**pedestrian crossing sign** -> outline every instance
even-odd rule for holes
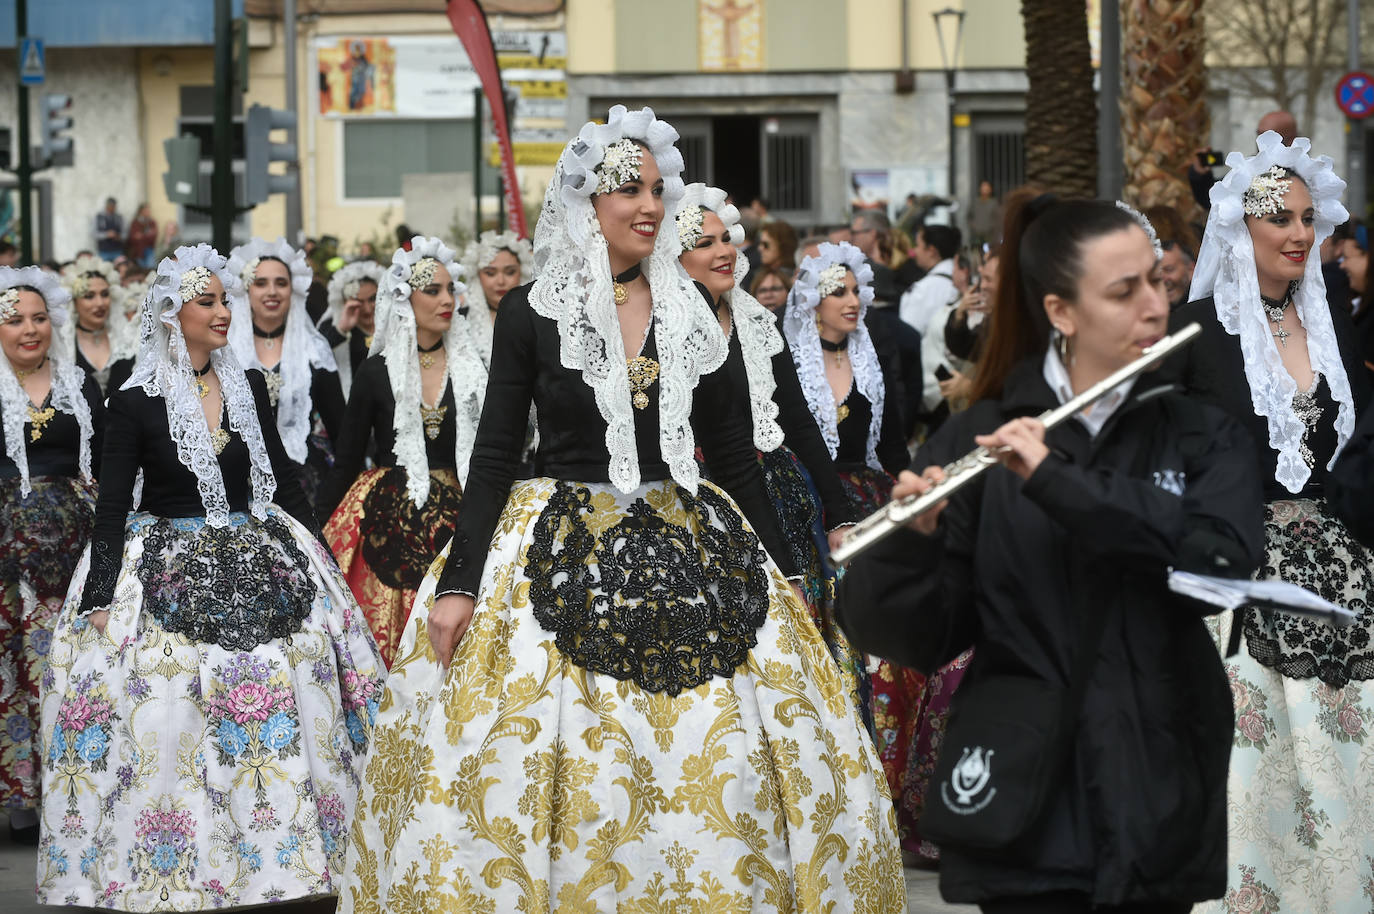
[[[45,53],[43,41],[38,38],[21,38],[19,54],[20,68],[20,84],[31,86],[40,85],[45,82]]]

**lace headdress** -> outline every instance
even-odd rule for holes
[[[1300,137],[1286,147],[1277,133],[1269,130],[1257,138],[1258,155],[1247,157],[1233,150],[1225,161],[1231,171],[1211,189],[1211,208],[1190,291],[1190,301],[1213,295],[1218,319],[1227,333],[1239,336],[1254,412],[1267,420],[1270,446],[1277,452],[1276,481],[1295,494],[1301,491],[1312,471],[1301,453],[1306,426],[1292,405],[1298,386],[1284,366],[1262,305],[1253,245],[1245,216],[1276,212],[1275,203],[1288,189],[1273,168],[1286,168],[1300,176],[1310,190],[1315,216],[1315,239],[1292,303],[1306,332],[1310,366],[1325,378],[1338,409],[1335,425],[1338,441],[1328,468],[1332,466],[1352,434],[1355,419],[1352,394],[1339,351],[1327,300],[1318,247],[1349,214],[1340,201],[1346,184],[1334,173],[1330,156],[1310,157],[1310,140]]]
[[[848,243],[820,243],[818,256],[804,258],[797,271],[784,313],[783,328],[797,367],[800,384],[833,459],[837,454],[839,443],[837,408],[825,369],[815,311],[823,298],[842,286],[844,274],[851,271],[855,277],[860,305],[858,325],[848,336],[847,350],[855,388],[871,403],[872,413],[866,447],[866,463],[870,468],[881,469],[876,453],[883,415],[885,390],[881,369],[865,320],[867,310],[873,299],[872,270],[859,249]]]
[[[417,507],[426,504],[431,484],[421,413],[421,379],[415,319],[410,300],[413,291],[427,284],[436,263],[446,268],[455,285],[455,314],[444,336],[448,378],[455,399],[455,463],[460,484],[466,484],[468,465],[484,400],[487,376],[466,318],[457,310],[456,301],[464,292],[461,267],[454,260],[455,252],[434,237],[416,237],[411,240],[411,250],[396,249],[391,266],[386,270],[379,285],[374,335],[370,355],[384,357],[395,404],[393,425],[396,437],[395,450],[397,464],[407,472],[407,493]]]
[[[678,132],[647,108],[631,113],[618,104],[610,110],[606,124],[587,123],[565,147],[546,192],[534,239],[534,281],[529,300],[534,312],[559,324],[561,365],[580,374],[593,393],[606,426],[605,440],[609,455],[608,479],[626,494],[638,487],[640,479],[628,369],[613,293],[608,248],[592,205],[592,195],[621,186],[611,182],[637,172],[634,140],[644,143],[663,176],[664,219],[645,269],[653,300],[652,319],[659,363],[660,454],[676,482],[694,493],[699,482],[690,417],[694,390],[700,377],[723,364],[728,350],[719,328],[677,260],[680,248],[674,220],[684,189],[680,176],[684,161],[675,146]]]
[[[361,283],[368,280],[380,285],[381,277],[385,271],[383,265],[371,260],[356,260],[343,266],[331,276],[327,288],[328,317],[337,325],[341,317],[346,302],[357,297]]]
[[[67,361],[74,362],[76,353],[76,324],[79,319],[74,301],[89,292],[92,277],[104,279],[109,284],[111,303],[105,326],[111,349],[109,362],[134,357],[137,349],[137,327],[125,319],[123,314],[128,290],[121,286],[119,275],[112,264],[97,256],[82,255],[62,270],[60,282],[69,293],[72,301],[72,320],[66,322],[59,328],[55,326],[54,346]]]
[[[238,279],[226,269],[226,260],[208,244],[178,247],[172,256],[162,260],[142,307],[139,352],[133,373],[122,389],[141,388],[147,395],[164,399],[170,433],[181,463],[194,474],[209,526],[227,527],[230,511],[224,483],[200,399],[195,390],[194,375],[178,316],[183,306],[206,292],[210,278],[218,276],[231,300],[242,291]],[[212,352],[210,361],[219,380],[230,429],[237,433],[249,450],[251,491],[250,510],[255,518],[265,519],[276,485],[248,379],[229,344]]]
[[[737,255],[734,268],[734,287],[723,296],[731,309],[733,330],[738,333],[748,378],[755,448],[770,453],[783,443],[784,434],[777,422],[778,407],[773,398],[776,385],[771,359],[783,350],[783,339],[773,314],[741,286],[750,265],[745,257]],[[686,253],[694,248],[701,238],[705,211],[712,212],[720,219],[733,244],[741,244],[744,235],[738,208],[726,202],[725,191],[700,183],[688,184],[675,221],[682,252]]]
[[[51,407],[76,417],[80,433],[78,463],[83,479],[92,482],[91,457],[92,418],[89,406],[82,392],[86,374],[68,358],[50,345],[51,377]],[[3,413],[6,452],[19,470],[21,495],[26,497],[31,491],[24,427],[31,402],[11,364],[6,358],[0,369],[0,409]],[[26,286],[36,290],[45,301],[54,334],[67,322],[66,306],[71,300],[69,294],[52,275],[36,266],[19,268],[0,267],[0,324],[10,318],[19,301],[17,287]]]
[[[470,287],[468,319],[473,329],[475,339],[485,363],[489,365],[490,361],[494,323],[480,283],[480,271],[488,266],[501,251],[508,251],[516,257],[520,271],[520,282],[525,283],[533,280],[532,263],[532,246],[528,240],[518,238],[513,231],[502,232],[484,231],[475,241],[469,242],[464,251],[461,263],[464,275],[467,279]]]
[[[305,463],[311,424],[311,386],[313,368],[337,371],[332,349],[313,324],[306,309],[306,299],[314,276],[305,255],[280,238],[272,242],[254,238],[247,243],[233,248],[227,262],[227,270],[242,283],[237,292],[231,294],[233,316],[228,339],[240,364],[250,368],[264,369],[256,353],[248,288],[253,282],[262,258],[274,258],[286,264],[292,291],[281,344],[280,387],[277,396],[277,427],[287,454],[298,464]]]

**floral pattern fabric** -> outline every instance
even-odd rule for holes
[[[494,534],[471,625],[445,672],[431,651],[426,624],[442,560],[427,575],[387,682],[351,835],[341,914],[415,914],[434,911],[489,912],[617,911],[627,914],[679,911],[762,912],[901,912],[905,893],[890,801],[872,747],[815,627],[772,562],[767,563],[769,603],[754,646],[730,676],[715,676],[674,695],[581,668],[557,647],[555,637],[534,620],[526,558],[535,524],[556,488],[554,479],[516,482]],[[647,484],[625,496],[607,484],[594,484],[588,524],[605,530],[624,520],[640,499],[677,526],[692,524],[673,481]]]
[[[418,587],[435,555],[452,538],[461,492],[454,470],[431,469],[429,494],[424,506],[416,507],[407,492],[407,471],[397,466],[367,470],[358,477],[325,525],[324,534],[363,613],[386,666],[391,664]]]
[[[1223,899],[1194,907],[1195,912],[1227,912],[1231,914],[1364,914],[1374,908],[1374,752],[1374,681],[1353,678],[1337,686],[1316,678],[1294,679],[1257,660],[1249,643],[1253,610],[1245,612],[1245,643],[1236,655],[1225,660],[1237,715],[1228,781],[1228,889]],[[1326,515],[1319,501],[1281,501],[1267,506],[1267,569],[1277,569],[1288,580],[1296,550],[1336,542],[1344,545],[1323,547],[1324,561],[1307,566],[1297,581],[1325,598],[1355,608],[1369,591],[1349,569],[1369,569],[1374,561],[1369,551],[1352,542],[1337,520]],[[1337,638],[1322,639],[1319,627],[1265,626],[1267,630],[1302,631],[1302,643],[1314,649],[1311,656],[1333,656]],[[1217,643],[1224,650],[1235,622],[1230,614],[1208,619]]]
[[[0,480],[0,808],[32,808],[38,804],[40,779],[38,741],[40,681],[51,643],[52,631],[82,549],[90,536],[94,511],[94,487],[68,477],[33,477],[29,496],[21,496],[19,478]]]
[[[240,651],[165,628],[145,606],[146,594],[137,568],[155,524],[148,515],[134,515],[127,526],[125,559],[104,633],[76,615],[88,565],[84,558],[57,626],[43,683],[42,742],[43,807],[37,873],[39,903],[136,911],[193,910],[252,905],[334,894],[345,851],[346,832],[380,695],[381,666],[375,646],[331,556],[299,523],[272,506],[269,518],[287,532],[317,590],[308,615],[295,632]],[[257,524],[248,515],[230,514],[231,525]]]

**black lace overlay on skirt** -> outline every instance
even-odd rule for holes
[[[381,583],[392,589],[418,589],[434,558],[453,535],[461,494],[456,475],[450,470],[431,471],[429,495],[424,505],[416,508],[406,489],[407,472],[402,468],[390,468],[364,497],[360,550],[369,567]]]
[[[31,479],[31,493],[27,496],[21,496],[21,479],[16,476],[0,480],[0,585],[27,580],[42,599],[63,596],[92,532],[95,500],[93,488],[78,480],[66,477],[35,477]]]
[[[530,597],[536,621],[555,635],[558,649],[583,669],[634,682],[645,690],[675,695],[716,677],[731,677],[756,644],[756,631],[766,618],[771,583],[762,546],[734,508],[715,491],[703,485],[695,497],[680,487],[675,489],[692,528],[672,523],[641,498],[598,536],[589,531],[586,520],[595,510],[590,489],[560,480],[537,521],[527,555]]]
[[[214,643],[230,651],[243,651],[298,631],[316,599],[318,588],[312,578],[308,559],[298,546],[289,528],[279,517],[269,516],[265,521],[232,522],[227,527],[211,527],[201,518],[158,518],[149,525],[138,569],[146,608],[166,631],[178,633],[200,643]]]
[[[1307,500],[1279,501],[1266,506],[1266,558],[1260,574],[1261,579],[1280,578],[1303,587],[1358,613],[1356,624],[1340,629],[1318,620],[1252,609],[1244,610],[1244,630],[1248,650],[1255,660],[1292,679],[1316,678],[1335,688],[1344,687],[1349,681],[1374,679],[1374,611],[1371,607],[1374,591],[1374,554],[1352,538],[1344,524],[1324,511],[1324,503]]]

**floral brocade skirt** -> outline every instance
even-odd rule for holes
[[[19,477],[0,479],[0,808],[31,808],[38,805],[40,779],[38,745],[40,681],[47,659],[53,628],[82,550],[89,539],[94,517],[95,487],[70,477],[32,477],[30,495],[21,497]]]
[[[1220,650],[1227,649],[1234,625],[1241,624],[1244,637],[1237,655],[1224,659],[1237,713],[1228,781],[1228,886],[1224,899],[1198,906],[1195,911],[1366,914],[1374,903],[1374,707],[1374,554],[1356,541],[1320,500],[1296,499],[1266,505],[1266,559],[1259,576],[1294,582],[1360,614],[1356,624],[1339,630],[1315,620],[1249,610],[1208,618]]]
[[[628,496],[609,486],[536,478],[514,484],[485,559],[473,620],[445,673],[432,651],[426,625],[442,560],[425,580],[385,688],[351,839],[339,911],[398,914],[429,912],[579,911],[884,912],[905,910],[905,890],[889,797],[869,738],[816,628],[729,498],[706,482],[693,496],[670,481],[645,484]]]
[[[417,508],[406,492],[406,470],[398,467],[381,467],[362,472],[324,526],[324,534],[365,617],[385,664],[390,667],[418,588],[431,562],[452,535],[462,494],[457,477],[452,469],[431,469],[429,497],[424,505]]]
[[[374,644],[331,556],[300,524],[273,505],[266,521],[234,513],[227,528],[211,528],[200,518],[168,519],[135,513],[128,522],[122,565],[103,634],[78,615],[89,564],[89,550],[81,562],[56,629],[43,685],[42,718],[43,802],[36,885],[39,903],[133,911],[198,910],[255,905],[334,894],[383,674]],[[191,581],[227,565],[237,580]],[[304,615],[292,611],[293,600],[309,598]],[[218,610],[204,595],[224,594]]]

